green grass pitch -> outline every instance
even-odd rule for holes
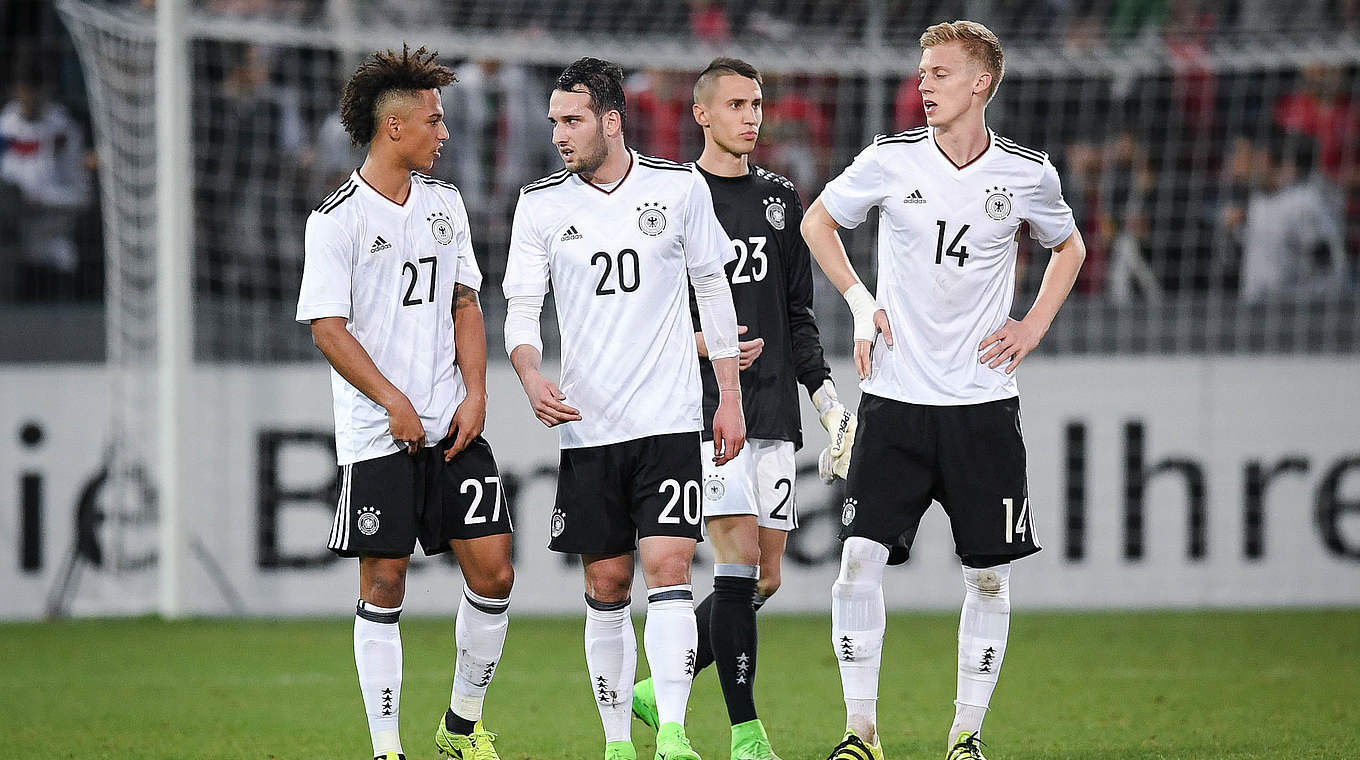
[[[983,732],[991,760],[1360,758],[1360,610],[1276,612],[1016,613],[998,692]],[[168,623],[153,618],[0,625],[0,692],[4,706],[0,756],[56,758],[368,758],[370,748],[352,661],[351,620],[202,620]],[[488,697],[487,720],[505,760],[601,757],[602,738],[584,667],[581,619],[513,616],[506,651]],[[841,735],[843,711],[826,616],[787,616],[762,612],[757,705],[784,760],[821,760]],[[890,615],[880,693],[879,720],[888,759],[943,758],[954,687],[956,615],[907,613]],[[452,654],[452,622],[447,619],[403,618],[405,672],[400,718],[408,758],[435,758],[431,730],[447,704]],[[711,668],[701,674],[690,703],[689,734],[705,760],[726,760],[728,733],[716,677]],[[635,740],[644,759],[654,748],[644,725],[634,722]]]

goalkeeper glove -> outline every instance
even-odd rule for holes
[[[834,385],[827,379],[812,397],[819,413],[820,420],[830,437],[829,445],[818,456],[818,476],[826,483],[832,483],[836,477],[846,478],[850,464],[852,448],[857,425],[856,415],[844,407],[838,399]]]

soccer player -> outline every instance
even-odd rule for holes
[[[509,302],[505,332],[506,346],[536,417],[546,425],[559,428],[562,448],[555,508],[550,518],[551,550],[582,555],[587,611],[585,646],[589,675],[604,729],[606,759],[635,759],[630,730],[636,646],[629,610],[636,549],[649,595],[644,645],[652,675],[658,717],[657,760],[696,760],[683,726],[696,656],[696,633],[690,566],[700,532],[702,391],[688,300],[691,284],[721,398],[713,418],[713,462],[724,465],[740,454],[745,438],[739,379],[736,317],[723,266],[734,256],[728,238],[715,216],[707,184],[694,168],[637,153],[626,148],[623,72],[616,64],[584,57],[562,71],[550,96],[548,116],[565,169],[522,188],[515,213],[504,287]],[[550,282],[554,290],[562,343],[561,387],[542,374],[539,316]]]
[[[920,85],[928,125],[874,140],[810,207],[801,228],[818,263],[854,313],[855,365],[863,381],[857,441],[842,514],[844,544],[841,570],[833,588],[833,645],[838,658],[847,713],[847,735],[830,756],[839,760],[883,758],[876,725],[876,693],[885,622],[882,583],[885,564],[904,562],[924,511],[937,499],[949,517],[966,589],[959,628],[956,714],[948,736],[948,760],[981,760],[980,728],[1003,661],[1008,634],[1010,562],[1038,551],[1029,505],[1015,370],[1041,340],[1073,285],[1086,251],[1048,155],[990,132],[983,114],[1004,74],[1004,59],[998,38],[982,24],[960,21],[930,26],[921,37]],[[1030,234],[1053,252],[1035,302],[1022,320],[1010,319],[1020,223],[1028,222]],[[839,240],[837,228],[858,226],[872,207],[879,207],[878,300],[860,283]]]
[[[403,665],[399,629],[408,563],[417,538],[427,556],[453,550],[466,581],[455,625],[456,657],[450,706],[436,730],[435,747],[452,758],[495,759],[494,737],[481,723],[483,699],[503,650],[512,582],[510,519],[490,446],[482,436],[486,406],[484,325],[477,294],[482,278],[474,257],[464,202],[455,186],[426,176],[448,138],[439,90],[456,79],[431,51],[402,49],[368,56],[348,81],[341,102],[341,121],[355,144],[369,146],[363,165],[310,215],[306,229],[304,272],[296,318],[310,324],[315,343],[331,364],[341,489],[328,547],[343,557],[359,557],[360,592],[354,628],[354,654],[375,756],[387,760],[405,757],[397,730]]]
[[[749,64],[736,58],[717,58],[701,73],[694,87],[694,117],[703,129],[705,146],[696,166],[712,194],[715,210],[738,258],[727,266],[739,323],[746,330],[740,360],[747,444],[733,461],[720,468],[704,462],[704,514],[715,557],[714,591],[696,609],[699,634],[696,671],[716,662],[731,724],[731,757],[736,760],[777,760],[755,708],[753,691],[757,658],[756,612],[779,587],[781,562],[789,530],[796,528],[794,451],[802,445],[797,386],[805,385],[833,437],[822,465],[847,467],[856,418],[838,400],[812,315],[811,257],[798,229],[802,216],[802,203],[791,181],[750,163],[762,120],[761,74]],[[656,714],[650,678],[638,684],[634,692],[635,715],[655,728]],[[706,419],[716,408],[721,398],[714,373],[701,366]],[[707,350],[702,331],[696,335],[700,356]]]

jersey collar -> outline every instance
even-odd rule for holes
[[[414,204],[413,198],[420,183],[412,176],[409,191],[405,203],[398,203],[390,199],[367,182],[361,175],[357,168],[352,174],[353,181],[359,187],[360,191],[370,196],[375,206],[403,216],[407,215]]]
[[[629,165],[623,176],[611,188],[607,189],[599,186],[592,182],[587,181],[578,174],[575,175],[576,179],[581,183],[593,189],[606,195],[611,195],[616,191],[624,184],[631,174],[631,170],[635,166],[637,159],[634,149],[628,149],[629,157]]]
[[[987,146],[979,155],[962,165],[955,164],[951,158],[943,151],[935,140],[935,127],[928,127],[931,142],[935,149],[936,154],[940,162],[950,170],[951,176],[961,176],[980,165],[984,158],[988,157],[995,142],[995,136],[991,129],[987,129],[988,142]]]

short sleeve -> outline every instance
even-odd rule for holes
[[[548,250],[544,244],[544,236],[536,229],[531,212],[532,203],[528,202],[526,193],[521,192],[513,219],[510,244],[503,284],[503,293],[506,298],[525,296],[544,296],[548,292],[550,279],[550,267]]]
[[[871,144],[865,148],[843,172],[825,186],[820,197],[824,207],[835,222],[843,228],[852,229],[864,222],[870,209],[881,204],[885,197],[883,174],[878,158],[878,144]]]
[[[351,315],[352,243],[350,237],[340,224],[325,214],[314,212],[308,218],[305,233],[303,274],[295,320],[304,323],[327,317],[342,317],[348,319]]]
[[[470,225],[465,206],[459,193],[452,204],[456,223],[459,231],[455,238],[458,262],[457,271],[455,282],[466,286],[475,291],[480,291],[483,277],[476,260],[472,244]]]
[[[1065,241],[1075,231],[1075,223],[1072,211],[1063,198],[1060,181],[1056,169],[1049,160],[1045,159],[1039,181],[1032,193],[1026,220],[1029,224],[1031,236],[1046,248],[1053,248]]]
[[[691,277],[715,273],[724,273],[726,263],[735,260],[736,254],[730,239],[716,216],[710,191],[707,183],[695,168],[691,170],[692,186],[684,213],[684,241],[686,265]]]

